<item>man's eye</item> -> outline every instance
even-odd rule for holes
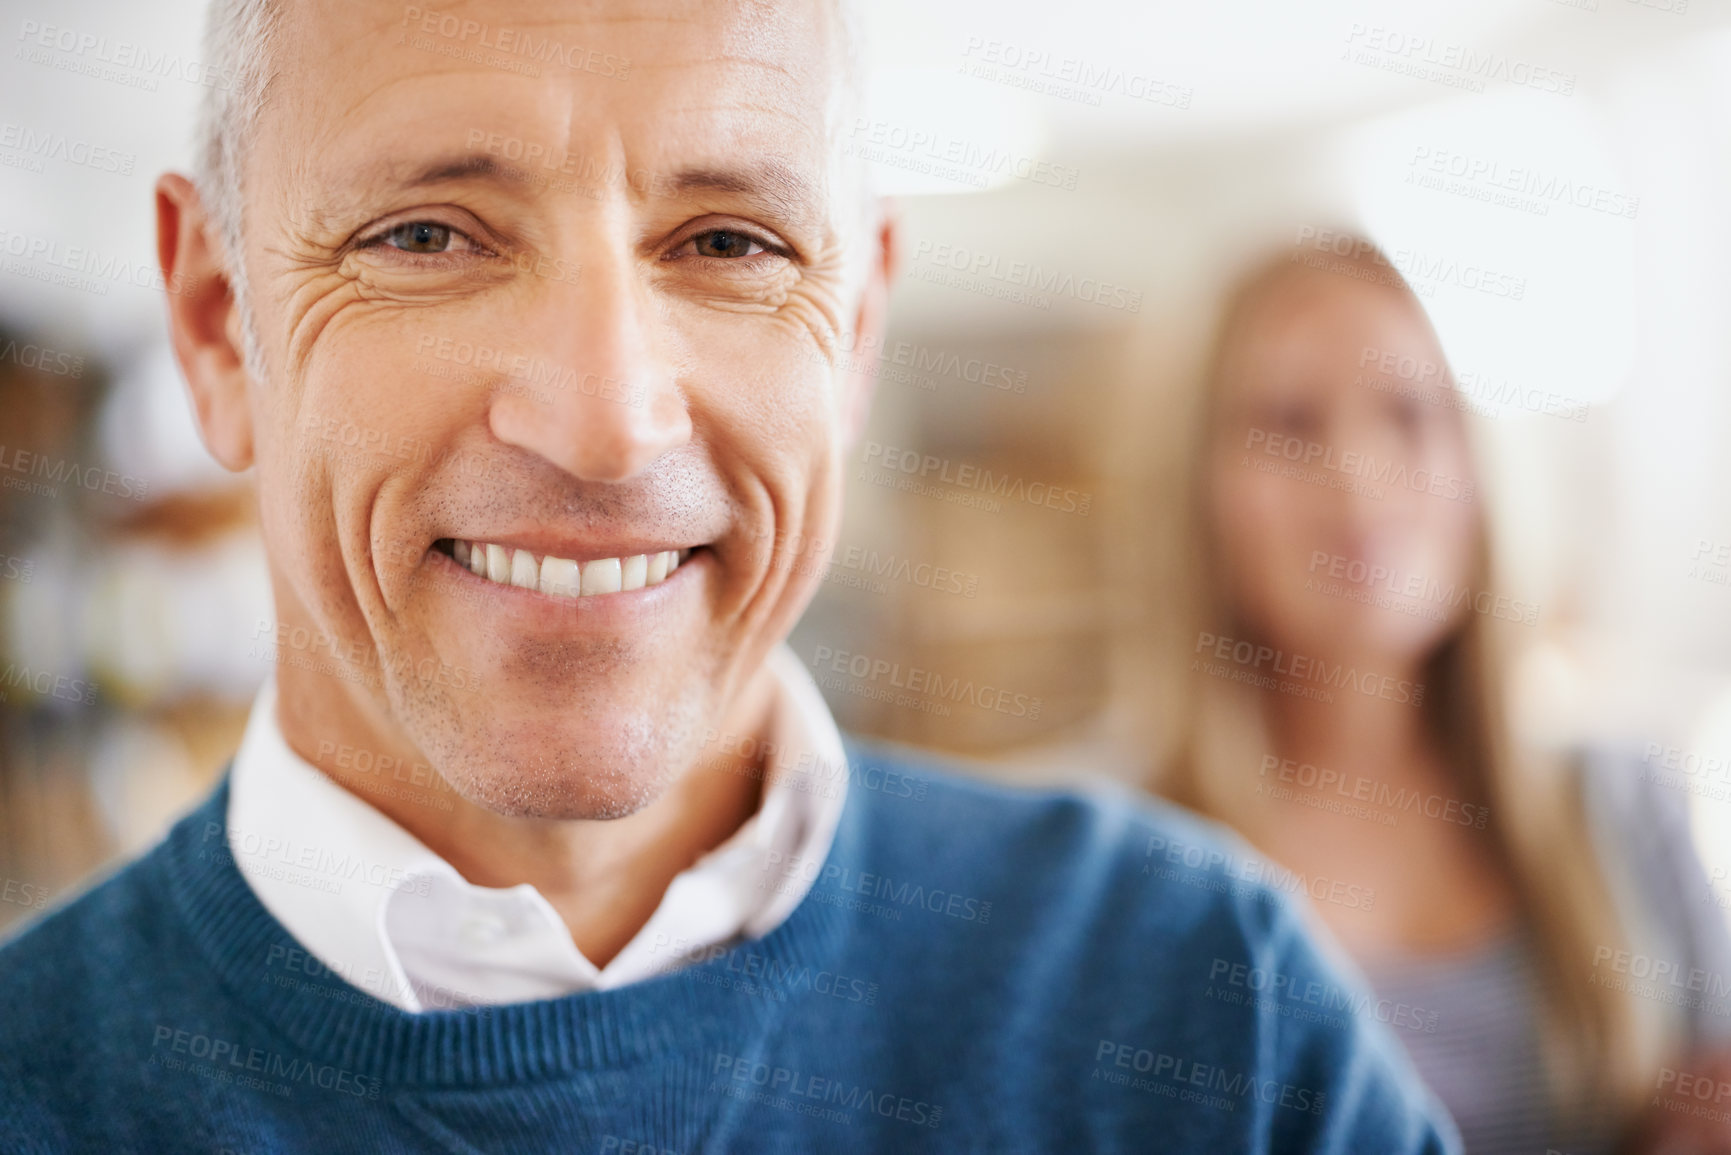
[[[699,256],[726,259],[734,259],[755,255],[766,251],[763,245],[744,233],[728,230],[712,230],[697,235],[691,240],[696,252]]]
[[[450,251],[454,241],[461,239],[462,235],[450,227],[431,222],[411,222],[394,227],[381,236],[380,240],[399,250],[412,253],[435,254]]]

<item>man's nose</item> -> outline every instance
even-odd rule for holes
[[[690,414],[676,386],[674,368],[659,350],[654,331],[654,307],[626,255],[587,261],[572,282],[559,281],[534,296],[532,324],[523,329],[539,360],[549,371],[519,386],[499,389],[489,407],[490,428],[501,441],[529,450],[581,480],[617,482],[631,478],[691,437]]]

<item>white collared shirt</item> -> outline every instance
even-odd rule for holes
[[[408,1012],[541,999],[620,986],[694,962],[737,941],[761,937],[777,927],[804,898],[814,879],[788,877],[774,867],[787,861],[824,862],[846,797],[847,770],[841,737],[816,685],[786,645],[775,648],[767,662],[777,685],[770,732],[762,746],[764,786],[760,808],[731,837],[674,878],[648,922],[606,966],[598,968],[581,953],[549,901],[531,884],[496,889],[474,885],[402,827],[296,754],[287,744],[277,719],[274,678],[259,692],[230,775],[227,841],[234,860],[261,903],[304,946],[309,958],[283,960],[293,969],[329,971]]]

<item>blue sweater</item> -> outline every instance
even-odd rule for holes
[[[545,1001],[407,1014],[323,971],[261,905],[223,847],[226,782],[148,854],[0,949],[0,1148],[8,1152],[583,1152],[587,1153],[1033,1151],[1424,1153],[1455,1150],[1454,1130],[1412,1075],[1394,1040],[1364,1012],[1362,990],[1328,969],[1280,893],[1248,881],[1244,845],[1174,808],[985,787],[891,756],[855,749],[853,779],[832,852],[823,864],[782,863],[769,885],[805,869],[817,883],[785,923],[765,937],[638,984]]]

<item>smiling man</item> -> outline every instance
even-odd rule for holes
[[[278,617],[258,633],[276,667],[225,782],[156,849],[0,950],[0,1129],[9,1151],[401,1151],[1232,1150],[1431,1152],[1453,1142],[1356,985],[1323,962],[1282,890],[1292,881],[1193,818],[1118,801],[971,786],[928,765],[844,744],[809,678],[782,644],[823,570],[787,544],[835,540],[844,453],[862,426],[868,382],[841,370],[848,335],[880,331],[891,268],[891,230],[845,147],[860,75],[847,11],[825,0],[490,0],[436,10],[388,3],[218,0],[208,43],[214,73],[199,181],[165,175],[156,192],[163,273],[195,288],[168,300],[173,337],[207,447],[229,469],[254,469]]]

